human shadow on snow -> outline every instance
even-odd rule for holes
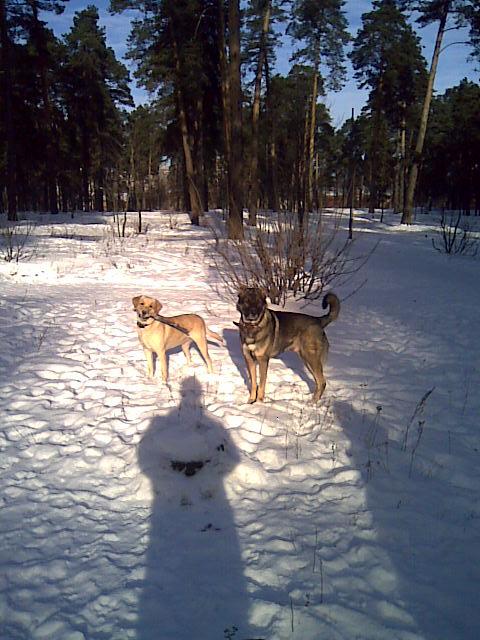
[[[233,513],[225,492],[223,479],[238,463],[239,455],[224,426],[202,406],[202,389],[196,378],[190,377],[182,383],[180,404],[166,415],[154,417],[138,447],[139,466],[151,482],[153,497],[144,584],[139,604],[137,632],[138,640],[182,640],[232,637],[247,638],[248,602],[240,549]]]

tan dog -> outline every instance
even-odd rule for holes
[[[154,353],[158,357],[163,381],[168,382],[168,372],[166,351],[181,346],[189,365],[191,361],[190,348],[192,341],[196,344],[206,364],[209,373],[213,373],[212,362],[208,352],[207,337],[218,342],[223,345],[224,341],[219,335],[207,328],[203,319],[195,314],[184,314],[171,317],[162,317],[163,321],[155,320],[155,316],[160,317],[159,313],[162,308],[162,304],[154,298],[140,294],[132,299],[134,309],[137,314],[137,333],[145,354],[147,365],[147,374],[151,379],[154,375]]]
[[[338,317],[340,306],[339,298],[333,293],[325,294],[323,301],[323,309],[329,308],[329,312],[320,318],[305,314],[270,310],[267,305],[266,293],[258,287],[241,286],[238,292],[237,308],[241,315],[239,326],[242,349],[250,380],[250,388],[249,403],[264,400],[266,380],[269,360],[285,351],[297,352],[316,382],[312,401],[317,402],[321,397],[326,385],[323,368],[327,356],[329,344],[323,328]],[[259,369],[260,381],[257,386],[257,364]]]

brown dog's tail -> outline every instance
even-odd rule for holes
[[[329,306],[329,310],[328,314],[319,318],[322,328],[324,328],[333,321],[337,319],[340,311],[340,303],[339,299],[336,294],[330,292],[323,297],[322,306],[325,310]]]
[[[223,338],[218,334],[212,331],[206,327],[206,333],[207,337],[219,343],[223,346],[225,346],[225,342]]]

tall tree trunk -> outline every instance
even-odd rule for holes
[[[82,122],[81,126],[82,148],[82,164],[81,168],[82,172],[82,186],[83,208],[84,212],[89,212],[91,208],[90,197],[90,187],[89,183],[90,177],[90,170],[91,166],[90,157],[89,138],[86,125]]]
[[[352,156],[350,162],[350,201],[349,224],[349,233],[348,237],[350,240],[353,239],[353,222],[354,218],[355,196],[356,169],[356,162],[354,153],[354,149],[352,147]],[[352,131],[353,133],[354,121],[355,121],[354,108],[352,108],[352,115],[351,119],[352,127]]]
[[[405,203],[405,208],[401,220],[402,224],[411,224],[413,220],[414,197],[418,176],[420,162],[423,150],[431,102],[433,94],[433,89],[440,52],[447,19],[450,10],[451,0],[444,0],[442,8],[442,12],[439,24],[431,65],[422,111],[419,130],[416,143],[412,164],[409,172]]]
[[[259,129],[259,125],[261,90],[261,84],[264,66],[267,54],[266,49],[267,38],[270,22],[270,0],[266,0],[264,8],[260,41],[260,47],[255,77],[254,94],[252,109],[252,136],[249,179],[249,224],[255,227],[256,221],[259,192],[258,183]]]
[[[243,169],[242,146],[242,106],[240,56],[240,15],[239,0],[229,0],[229,54],[228,77],[230,93],[230,112],[231,146],[228,166],[229,210],[227,225],[229,239],[243,239],[244,235],[243,226]]]
[[[310,137],[311,128],[310,124],[311,108],[309,111],[308,102],[305,106],[305,116],[303,136],[303,142],[298,163],[298,179],[297,202],[297,210],[300,226],[303,226],[306,211],[308,211],[308,185]]]
[[[399,187],[399,207],[398,211],[404,211],[405,203],[405,195],[406,151],[406,118],[404,114],[401,121],[400,144],[400,164]],[[407,104],[403,103],[403,109],[405,114],[406,105]]]
[[[313,77],[309,124],[308,139],[308,149],[306,159],[307,166],[306,175],[307,182],[305,192],[306,192],[305,207],[307,212],[312,210],[313,194],[314,159],[316,120],[316,111],[318,91],[319,70],[319,57],[318,55],[315,67]]]
[[[274,211],[279,211],[279,206],[277,175],[276,135],[275,121],[272,115],[272,106],[270,82],[270,76],[268,60],[266,58],[265,63],[266,102],[268,134],[268,148],[267,152],[268,156],[268,207]]]
[[[222,109],[223,114],[224,152],[226,158],[228,159],[230,155],[230,140],[231,142],[230,120],[227,116],[230,112],[230,106],[229,99],[230,95],[227,58],[226,53],[226,49],[225,32],[226,30],[223,0],[218,0],[219,37],[219,60],[221,79],[221,87]]]
[[[220,191],[222,206],[227,203],[229,198],[228,191],[228,165],[230,158],[231,141],[230,102],[230,94],[227,57],[226,52],[226,42],[225,37],[226,29],[224,9],[224,0],[217,0],[218,4],[218,18],[219,40],[218,44],[219,50],[219,62],[221,81],[222,118],[223,132],[223,156],[222,177],[220,187]]]
[[[48,63],[47,60],[48,54],[45,39],[45,33],[43,25],[39,20],[38,11],[38,0],[28,0],[28,4],[32,10],[34,30],[33,35],[35,46],[37,50],[38,60],[38,67],[41,85],[42,101],[42,127],[45,138],[45,146],[44,181],[46,186],[47,200],[45,208],[54,214],[58,213],[57,184],[57,174],[55,158],[53,147],[55,138],[53,130],[53,119],[51,103],[49,93],[49,84],[47,70]]]
[[[191,222],[195,225],[199,225],[200,216],[203,210],[200,193],[197,185],[192,150],[190,144],[187,116],[183,92],[181,84],[182,72],[177,39],[172,16],[170,16],[170,32],[176,73],[175,88],[177,102],[177,106],[184,158],[187,184],[191,210]]]
[[[0,33],[1,55],[1,75],[3,79],[4,121],[6,136],[6,180],[7,202],[7,215],[9,221],[17,221],[17,199],[16,166],[15,134],[12,109],[12,79],[10,54],[11,46],[8,30],[5,0],[0,0]]]

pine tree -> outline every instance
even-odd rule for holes
[[[275,2],[268,0],[250,0],[246,13],[246,49],[247,65],[251,67],[254,76],[251,116],[248,191],[249,224],[255,225],[260,188],[258,171],[259,157],[259,129],[261,105],[262,81],[268,69],[274,61],[274,45],[276,38],[273,32],[275,25],[286,18],[282,8],[285,1]]]
[[[344,54],[344,47],[350,38],[346,30],[347,24],[343,10],[344,0],[296,0],[293,5],[293,18],[289,26],[288,32],[300,43],[301,48],[296,52],[294,59],[310,65],[313,69],[310,102],[310,108],[306,125],[305,137],[306,141],[306,164],[303,185],[304,195],[300,215],[302,221],[304,211],[311,209],[313,196],[313,171],[316,105],[318,95],[327,87],[334,90],[339,90],[345,77]]]
[[[70,130],[74,131],[79,151],[79,166],[82,177],[82,205],[85,212],[90,210],[94,200],[97,209],[103,210],[103,193],[105,186],[105,173],[109,159],[119,154],[121,147],[121,135],[122,123],[117,106],[132,106],[133,102],[128,84],[129,78],[127,68],[116,60],[113,50],[106,45],[105,30],[98,25],[99,16],[96,7],[92,6],[75,14],[72,30],[66,35],[67,58],[64,69],[65,97]],[[92,197],[91,186],[94,182],[94,197]]]
[[[239,0],[228,0],[228,48],[229,52],[227,77],[228,81],[229,105],[229,111],[226,115],[228,122],[227,126],[231,131],[230,146],[230,154],[228,160],[228,181],[229,213],[227,222],[228,238],[233,239],[240,239],[244,238],[243,223],[244,185],[242,143],[242,98],[240,44],[240,5]]]
[[[433,205],[462,210],[467,216],[471,211],[472,206],[475,201],[477,213],[479,208],[480,182],[480,166],[478,161],[480,154],[480,86],[465,79],[457,86],[446,90],[444,94],[433,99],[426,139],[425,150],[418,186],[420,197]]]
[[[56,142],[52,101],[51,73],[56,63],[52,56],[53,50],[53,34],[45,27],[45,23],[41,21],[39,15],[41,11],[53,11],[58,14],[64,11],[63,5],[65,0],[26,0],[30,13],[25,14],[24,26],[35,53],[35,66],[39,79],[41,99],[41,129],[43,136],[43,145],[45,156],[42,173],[45,186],[45,196],[44,209],[54,213],[58,213],[57,187]]]
[[[444,34],[447,29],[458,29],[468,23],[470,27],[473,48],[476,53],[476,36],[480,22],[480,8],[478,0],[397,0],[400,9],[413,12],[417,15],[416,22],[421,26],[436,23],[438,28],[422,110],[414,154],[409,173],[405,207],[401,223],[412,224],[413,218],[414,196],[424,144],[438,63]],[[449,27],[449,18],[452,23]]]
[[[352,51],[350,55],[360,89],[368,87],[370,92],[366,110],[370,115],[368,121],[367,163],[369,167],[370,212],[378,205],[379,193],[386,189],[383,185],[380,189],[377,182],[384,182],[390,142],[395,134],[397,138],[396,168],[397,182],[396,194],[399,207],[403,199],[404,186],[403,180],[406,157],[406,128],[416,110],[419,92],[423,86],[425,65],[421,52],[419,40],[396,5],[394,0],[374,0],[372,11],[362,15],[362,26],[355,37]]]
[[[5,163],[7,206],[7,212],[8,220],[15,221],[17,218],[17,189],[16,166],[16,151],[15,132],[13,124],[12,96],[13,86],[11,59],[12,44],[9,29],[6,4],[4,0],[0,0],[0,10],[1,76],[3,80],[1,88],[2,92],[1,99],[4,106],[3,110],[4,114],[3,122],[2,122],[5,135],[6,148],[5,157]]]

